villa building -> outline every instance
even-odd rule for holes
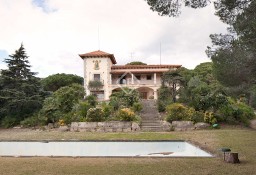
[[[175,70],[182,65],[116,65],[117,63],[114,55],[101,51],[95,51],[88,53],[78,55],[83,59],[84,65],[84,85],[87,95],[92,94],[96,94],[99,100],[109,100],[110,95],[114,92],[120,90],[124,87],[127,87],[131,89],[136,89],[140,94],[143,99],[157,99],[157,92],[161,85],[161,75],[165,72],[171,70]]]

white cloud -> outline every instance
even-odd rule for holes
[[[160,41],[162,44],[162,64],[181,64],[191,69],[201,62],[208,61],[204,51],[207,45],[211,45],[209,37],[209,33],[217,33],[225,31],[225,27],[214,15],[214,9],[209,7],[199,10],[185,9],[179,18],[160,17],[155,13],[150,10],[148,4],[143,0],[134,0],[130,1],[112,0],[105,1],[99,0],[46,0],[43,6],[54,11],[46,11],[41,7],[34,4],[32,0],[0,0],[0,19],[1,23],[0,32],[0,49],[12,53],[19,47],[21,42],[23,42],[29,56],[33,71],[39,72],[39,76],[43,77],[55,73],[73,73],[82,76],[83,69],[81,60],[77,54],[98,50],[98,25],[100,36],[100,49],[106,52],[113,53],[117,60],[118,64],[122,64],[139,59],[150,64],[159,64],[159,49]],[[135,58],[131,59],[131,52],[134,52]]]

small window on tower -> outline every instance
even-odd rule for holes
[[[152,75],[147,75],[147,80],[152,80]]]
[[[100,74],[94,74],[94,81],[100,81],[101,77],[100,79]]]

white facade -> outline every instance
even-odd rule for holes
[[[116,61],[113,54],[109,54],[101,51],[96,51],[88,53],[78,55],[83,59],[84,65],[84,86],[86,91],[86,95],[96,94],[99,100],[109,100],[109,97],[112,93],[114,91],[122,90],[123,87],[127,87],[131,89],[135,89],[139,91],[142,98],[147,99],[157,99],[157,91],[161,85],[161,75],[165,72],[170,70],[174,70],[182,66],[180,65],[115,65]],[[104,85],[97,89],[93,89],[88,86],[90,81],[100,81]]]
[[[110,84],[110,74],[112,65],[113,65],[110,59],[106,57],[101,57],[97,58],[90,58],[84,59],[84,82],[86,93],[87,95],[91,94],[91,93],[88,86],[90,80],[91,81],[98,80],[102,82],[103,84],[102,90],[101,88],[100,91],[103,91],[103,99],[108,99],[109,95],[109,88],[108,84]],[[98,64],[98,68],[95,69],[95,64]],[[99,76],[99,80],[98,78]],[[96,63],[97,62],[99,63]]]

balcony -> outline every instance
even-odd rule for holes
[[[112,85],[127,86],[142,86],[144,85],[157,86],[161,84],[161,78],[159,74],[158,75],[154,75],[154,74],[149,76],[145,75],[135,74],[130,74],[132,75],[127,75],[123,77],[120,75],[116,75],[112,76]]]
[[[102,80],[90,80],[88,84],[88,88],[92,91],[97,91],[103,88],[104,84],[104,81]]]

